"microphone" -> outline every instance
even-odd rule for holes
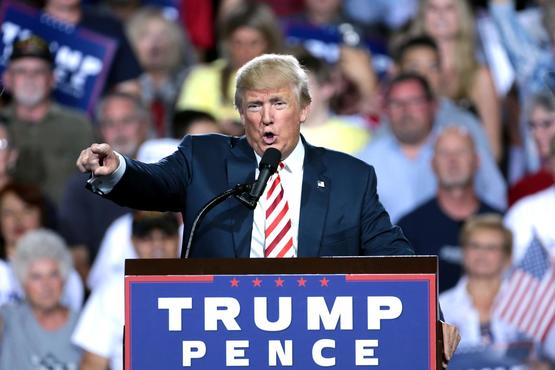
[[[281,152],[277,149],[273,148],[269,148],[264,152],[259,165],[259,174],[258,178],[248,193],[244,193],[236,196],[240,201],[250,209],[255,209],[259,199],[262,195],[269,179],[277,170],[278,165],[281,158]]]
[[[208,202],[198,213],[192,225],[187,245],[181,252],[181,258],[189,258],[191,251],[195,233],[198,226],[204,217],[204,215],[217,205],[232,196],[234,196],[250,209],[254,210],[259,199],[263,193],[266,185],[270,177],[277,171],[277,167],[281,158],[281,152],[274,148],[269,148],[264,153],[259,165],[259,174],[258,178],[254,184],[240,184],[218,195]]]

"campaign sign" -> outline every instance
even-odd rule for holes
[[[85,29],[60,22],[40,11],[20,4],[4,2],[0,11],[1,28],[0,33],[0,73],[5,69],[12,51],[13,43],[34,33],[49,42],[50,49],[54,56],[56,85],[54,92],[55,98],[61,104],[85,111],[91,112],[98,98],[103,90],[109,68],[112,63],[117,44],[114,40]]]
[[[281,274],[277,275],[199,275],[177,276],[126,276],[125,365],[126,370],[177,369],[205,369],[218,370],[226,368],[253,369],[300,369],[304,370],[334,368],[344,370],[365,368],[426,370],[436,368],[436,333],[435,276],[431,274],[368,274]]]

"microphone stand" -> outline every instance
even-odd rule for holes
[[[251,184],[239,184],[234,187],[215,197],[203,206],[197,215],[192,225],[186,248],[181,253],[181,258],[189,258],[194,235],[198,225],[202,220],[207,212],[231,196],[235,196],[243,204],[252,210],[256,207],[256,202],[251,199],[249,192],[252,186]]]

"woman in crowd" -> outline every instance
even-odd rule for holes
[[[467,1],[457,0],[422,0],[420,4],[419,12],[410,29],[410,34],[414,35],[427,34],[433,38],[439,47],[441,58],[442,84],[443,88],[442,95],[449,97],[460,105],[467,108],[478,116],[482,122],[495,158],[499,161],[502,155],[500,102],[496,93],[491,73],[487,66],[480,63],[477,57],[475,27],[474,18]]]
[[[63,287],[71,269],[72,263],[71,255],[62,239],[56,233],[43,229],[39,229],[30,232],[20,239],[13,253],[12,266],[25,293],[25,300],[18,303],[4,305],[0,310],[0,369],[32,370],[37,369],[77,369],[81,357],[80,350],[69,341],[77,321],[78,314],[64,306],[61,302]]]
[[[512,248],[512,233],[503,225],[502,216],[495,214],[483,214],[471,218],[464,224],[460,237],[460,244],[462,248],[464,275],[455,287],[441,294],[439,298],[446,321],[451,323],[458,327],[461,333],[461,340],[458,351],[463,352],[471,348],[479,348],[504,353],[513,345],[517,343],[521,346],[530,346],[534,369],[550,369],[535,359],[532,341],[514,327],[501,319],[496,309],[508,287],[505,273],[511,262]],[[543,346],[549,356],[555,356],[555,335],[549,335]]]
[[[238,68],[253,58],[265,53],[277,52],[281,49],[282,41],[282,35],[275,16],[266,5],[254,2],[244,2],[221,17],[219,27],[223,50],[223,58],[208,65],[202,65],[194,68],[188,76],[182,88],[177,104],[178,110],[189,109],[204,111],[211,114],[222,124],[225,133],[242,134],[242,127],[239,123],[239,116],[233,104],[235,74]]]
[[[10,266],[17,249],[18,242],[27,232],[43,227],[53,227],[52,216],[48,211],[49,209],[45,198],[38,187],[31,185],[26,185],[14,183],[9,183],[0,192],[0,258]],[[75,270],[71,269],[63,296],[63,302],[67,304],[76,311],[82,306],[83,298],[83,284]],[[10,281],[1,285],[6,291],[0,292],[0,296],[5,296],[11,301],[16,301],[24,299],[24,291],[12,272]]]

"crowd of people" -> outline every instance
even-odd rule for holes
[[[82,150],[95,142],[106,142],[122,156],[154,163],[175,151],[184,136],[213,133],[240,136],[245,132],[234,102],[236,72],[248,61],[267,53],[294,55],[308,73],[311,104],[300,131],[307,143],[346,153],[373,166],[377,176],[377,195],[394,223],[399,225],[417,254],[438,256],[440,302],[445,319],[460,328],[462,340],[458,350],[511,348],[512,343],[531,343],[521,362],[533,370],[555,369],[555,319],[541,339],[503,318],[495,307],[505,297],[514,270],[526,268],[532,248],[541,248],[551,275],[555,273],[555,1],[489,0],[480,6],[466,0],[295,0],[283,1],[261,0],[180,1],[172,13],[147,1],[75,0],[29,1],[25,1],[54,19],[118,40],[114,59],[108,67],[104,90],[93,112],[84,112],[56,100],[53,93],[56,88],[56,56],[47,35],[23,35],[14,43],[1,79],[5,90],[0,103],[0,369],[49,369],[111,370],[122,369],[123,265],[125,258],[177,258],[184,226],[179,214],[138,211],[113,203],[84,188],[91,175],[79,173],[74,163]],[[507,88],[502,88],[500,64],[513,72]],[[497,63],[490,50],[500,48],[508,63]],[[555,305],[555,297],[547,295],[543,305]]]

